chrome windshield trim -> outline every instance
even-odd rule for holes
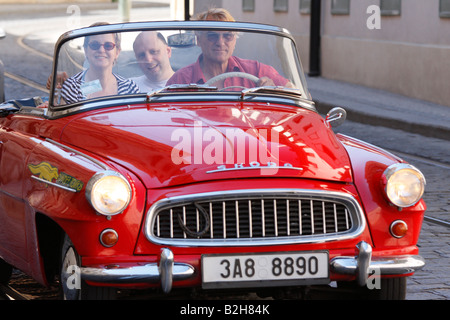
[[[53,110],[48,109],[47,117],[50,119],[56,119],[67,116],[87,111],[111,107],[116,107],[120,108],[127,107],[131,107],[138,104],[157,103],[200,102],[208,102],[212,101],[231,102],[241,101],[239,92],[230,93],[218,92],[179,92],[171,93],[157,93],[151,96],[151,101],[147,103],[147,98],[148,94],[142,93],[137,95],[129,96],[109,97],[91,101],[83,102],[66,107],[53,108]],[[257,93],[246,98],[245,103],[263,103],[267,105],[275,104],[299,107],[315,112],[317,112],[314,102],[300,98],[291,97],[283,95],[270,95],[263,93]]]
[[[361,235],[365,228],[366,224],[363,211],[357,200],[352,196],[346,193],[304,189],[249,189],[245,190],[233,190],[222,192],[213,192],[171,197],[160,200],[153,204],[148,211],[145,218],[144,227],[144,232],[147,240],[158,245],[181,246],[204,247],[256,246],[281,245],[296,244],[319,243],[351,239]],[[311,197],[311,199],[328,200],[339,200],[351,207],[354,214],[352,217],[354,219],[352,229],[341,233],[333,233],[322,235],[293,236],[289,237],[278,237],[243,239],[233,238],[235,239],[174,239],[158,238],[153,232],[152,228],[155,222],[157,212],[163,208],[167,208],[174,204],[189,203],[193,201],[220,199],[225,200],[241,199],[251,197],[262,199],[264,195],[276,195],[288,197],[293,196]]]
[[[217,29],[254,32],[266,32],[284,36],[293,39],[291,33],[286,29],[281,27],[270,25],[257,23],[245,22],[208,21],[147,21],[145,22],[137,22],[121,23],[82,28],[70,31],[67,32],[61,35],[57,42],[57,47],[59,47],[62,43],[77,37],[82,37],[88,35],[98,34],[108,32],[116,33],[121,32],[128,32],[150,30],[156,30],[160,31],[165,30],[186,29],[193,30]]]

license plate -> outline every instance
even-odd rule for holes
[[[202,255],[202,280],[203,288],[209,289],[216,288],[253,287],[276,286],[288,286],[302,284],[324,284],[329,283],[329,265],[328,252],[325,251],[303,252],[269,253],[260,254],[256,253],[232,255]]]

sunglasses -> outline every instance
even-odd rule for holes
[[[235,39],[235,33],[231,32],[220,33],[214,32],[207,32],[206,35],[207,40],[210,42],[214,43],[218,41],[221,36],[223,38],[225,42],[229,42]]]
[[[97,41],[93,41],[89,43],[88,46],[91,50],[98,50],[103,46],[106,51],[110,51],[114,49],[116,45],[114,43],[110,42],[106,42],[103,44],[102,44]]]

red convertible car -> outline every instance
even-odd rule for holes
[[[309,288],[322,286],[340,292],[355,291],[361,297],[400,299],[405,297],[406,278],[425,265],[416,247],[426,206],[422,199],[426,179],[416,168],[382,149],[332,130],[346,116],[343,109],[335,108],[324,118],[317,111],[308,90],[293,38],[285,29],[267,25],[237,22],[189,21],[185,22],[146,22],[93,26],[68,32],[61,36],[55,47],[52,87],[49,97],[7,101],[0,106],[0,281],[7,282],[14,267],[44,285],[59,281],[64,299],[107,299],[127,290],[163,295],[178,292],[252,292],[262,296],[290,298],[302,296]],[[160,79],[167,70],[171,76]]]

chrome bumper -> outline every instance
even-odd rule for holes
[[[361,242],[357,245],[358,255],[354,257],[342,256],[333,258],[330,263],[330,270],[335,273],[349,275],[356,275],[357,281],[360,286],[366,285],[370,273],[381,275],[404,275],[412,273],[421,269],[424,267],[425,263],[424,259],[420,256],[414,256],[410,255],[404,256],[382,257],[372,258],[372,247],[365,242]]]
[[[171,291],[173,281],[178,281],[190,279],[194,276],[195,270],[193,266],[181,263],[174,263],[174,257],[172,251],[166,248],[161,251],[160,259],[159,263],[153,263],[141,266],[105,268],[97,268],[85,267],[81,268],[81,276],[83,280],[91,281],[101,283],[156,283],[160,282],[163,292],[168,293]],[[372,247],[365,242],[360,242],[357,246],[358,252],[358,256],[341,256],[333,258],[330,263],[330,270],[335,273],[349,275],[356,275],[358,284],[362,286],[366,285],[370,273],[374,271],[381,275],[404,275],[412,273],[424,267],[425,263],[423,258],[419,256],[400,256],[376,258],[372,259]]]
[[[195,274],[195,270],[191,265],[179,263],[174,263],[174,257],[172,251],[168,249],[162,249],[159,263],[153,263],[141,266],[105,268],[99,268],[81,267],[81,277],[83,280],[101,283],[156,283],[160,282],[163,292],[167,293],[171,291],[173,281],[179,281],[191,278]]]

